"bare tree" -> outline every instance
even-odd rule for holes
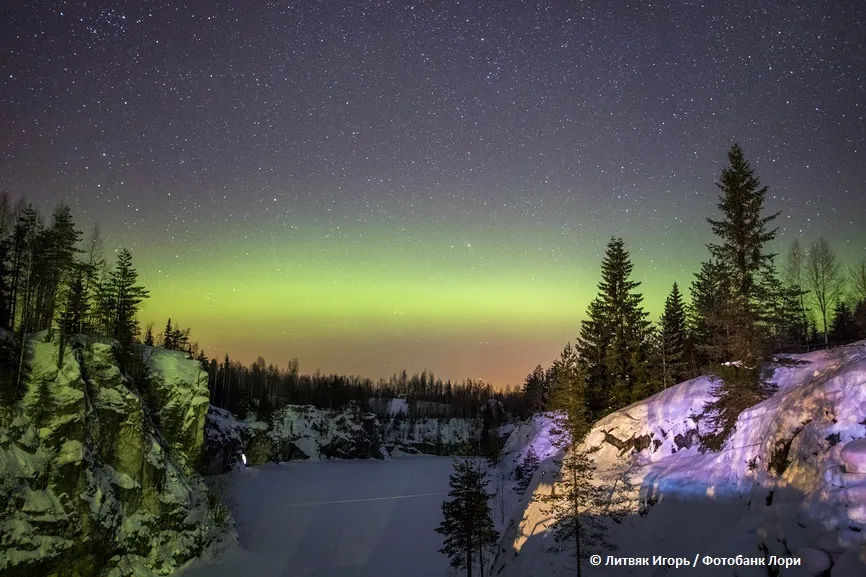
[[[806,273],[808,286],[811,292],[811,296],[821,315],[824,338],[824,343],[828,344],[828,331],[827,314],[832,304],[837,303],[841,295],[844,281],[841,271],[841,267],[830,245],[822,236],[811,247],[808,254],[806,266]]]
[[[806,257],[798,239],[795,239],[789,248],[784,266],[783,275],[785,284],[797,292],[797,298],[799,306],[798,314],[802,330],[808,333],[809,321],[809,313],[806,303],[806,296],[810,293],[806,288],[807,283],[806,264],[807,266]],[[802,334],[801,338],[807,337],[807,334]]]
[[[851,286],[852,294],[855,299],[855,306],[866,301],[866,258],[861,258],[859,262],[852,268],[849,268],[849,275],[851,279]]]

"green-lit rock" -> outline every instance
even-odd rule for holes
[[[177,352],[141,347],[147,377],[134,384],[120,372],[113,343],[84,339],[67,340],[61,360],[58,340],[43,332],[28,336],[26,355],[30,369],[23,384],[25,394],[0,425],[0,543],[0,576],[17,575],[88,576],[169,574],[202,551],[216,537],[216,527],[207,504],[206,487],[193,468],[204,443],[204,424],[208,403],[206,380],[200,377],[198,363]]]

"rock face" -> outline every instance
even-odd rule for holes
[[[13,408],[6,407],[0,426],[0,487],[3,511],[0,515],[0,575],[106,576],[167,574],[197,555],[215,538],[216,531],[201,477],[193,471],[202,447],[208,398],[206,377],[197,375],[197,363],[180,353],[143,347],[141,352],[149,375],[140,392],[121,374],[112,344],[81,339],[66,343],[62,355],[56,336],[50,340],[45,332],[29,335],[25,346],[30,370],[25,382],[23,399]]]
[[[289,405],[276,412],[269,423],[254,421],[240,422],[229,412],[212,406],[206,420],[206,438],[202,470],[209,475],[229,471],[245,454],[248,465],[257,465],[270,461],[341,458],[346,459],[384,459],[395,453],[448,455],[465,452],[477,446],[482,427],[481,419],[445,418],[409,419],[399,414],[381,421],[372,413],[361,412],[357,406],[350,405],[339,410],[320,409],[312,406]]]
[[[206,416],[205,427],[206,437],[202,454],[202,466],[201,470],[203,474],[212,475],[228,472],[234,465],[240,461],[251,436],[251,426],[237,420],[231,412],[211,405]]]

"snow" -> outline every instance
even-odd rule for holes
[[[841,452],[840,458],[847,472],[852,473],[862,473],[866,474],[866,439],[858,439],[846,444]]]
[[[441,536],[434,531],[441,520],[441,503],[446,498],[452,465],[450,458],[428,456],[407,459],[295,461],[233,471],[226,475],[237,526],[238,542],[231,545],[218,558],[200,559],[178,574],[184,577],[269,577],[273,576],[322,577],[395,577],[409,575],[416,577],[448,576],[448,559],[437,551],[442,545]]]
[[[798,550],[814,568],[832,559],[831,575],[866,575],[866,474],[860,472],[866,462],[866,425],[866,342],[854,346],[780,358],[769,374],[779,391],[741,415],[732,436],[720,452],[700,452],[696,441],[702,423],[695,417],[711,397],[714,382],[705,376],[680,384],[616,412],[596,423],[583,444],[596,464],[596,481],[609,489],[610,505],[626,507],[622,524],[608,522],[608,539],[620,548],[612,554],[629,558],[662,555],[694,559],[695,554],[716,556],[785,557]],[[504,577],[554,576],[574,572],[574,561],[563,554],[548,553],[552,540],[548,532],[550,522],[538,502],[527,500],[526,507],[516,509],[503,537],[502,554],[493,567]],[[536,448],[543,463],[528,490],[537,494],[551,492],[556,453],[545,430],[550,416],[539,417],[517,428],[505,448],[513,455],[524,453],[529,443]],[[585,563],[586,575],[664,575],[665,568],[611,566],[591,567]],[[766,568],[706,567],[696,569],[703,575],[766,575]]]

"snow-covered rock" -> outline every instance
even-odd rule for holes
[[[66,342],[62,352],[56,335],[51,339],[44,331],[27,336],[26,355],[30,369],[23,386],[23,398],[4,417],[0,427],[0,489],[2,497],[0,520],[0,575],[133,575],[167,574],[199,553],[215,538],[214,525],[201,477],[192,471],[202,445],[207,397],[206,381],[194,376],[196,363],[169,351],[151,349],[142,351],[148,360],[149,377],[140,392],[121,374],[112,343],[81,339]]]
[[[202,455],[202,466],[201,473],[209,475],[214,475],[229,471],[236,463],[241,462],[243,453],[251,435],[251,428],[248,424],[238,420],[231,412],[211,405],[206,416],[205,427],[205,439]]]
[[[399,411],[392,417],[377,418],[375,414],[362,412],[352,404],[337,410],[321,409],[311,406],[288,405],[275,413],[267,423],[256,420],[241,421],[228,411],[211,406],[206,418],[203,471],[210,475],[229,471],[245,454],[248,465],[304,459],[343,458],[347,459],[388,458],[391,454],[400,455],[424,454],[439,455],[477,453],[486,419],[470,419],[451,417],[412,419]],[[506,418],[503,412],[488,420],[488,435],[502,438],[510,433],[515,424],[508,422],[493,426]]]
[[[815,569],[832,562],[831,575],[865,574],[859,555],[866,542],[866,480],[863,439],[866,435],[866,342],[845,347],[802,355],[788,355],[767,368],[769,379],[779,388],[771,397],[741,413],[733,433],[719,452],[702,452],[698,444],[704,422],[697,416],[712,397],[714,382],[705,376],[682,383],[605,417],[594,424],[583,445],[597,466],[595,480],[607,490],[608,504],[587,514],[604,515],[609,507],[621,507],[625,514],[618,523],[608,522],[608,540],[620,548],[614,555],[625,557],[669,556],[693,559],[696,554],[720,557],[787,557],[800,549]],[[495,567],[503,577],[555,575],[573,571],[573,560],[550,554],[549,519],[540,503],[528,500],[525,508],[518,511],[503,536],[502,552]],[[538,417],[533,431],[518,427],[506,446],[546,445],[540,439],[548,417]],[[667,568],[609,566],[591,567],[592,575],[649,575],[666,573]],[[528,492],[551,492],[551,481],[537,478],[551,467],[556,474],[555,451],[543,462]],[[701,575],[752,575],[745,567],[700,566]]]
[[[270,428],[265,435],[270,444],[270,453],[273,460],[282,461],[297,459],[343,458],[348,459],[387,458],[387,454],[382,445],[378,422],[372,413],[363,413],[354,405],[349,405],[339,410],[326,410],[308,406],[288,405],[273,415]]]

